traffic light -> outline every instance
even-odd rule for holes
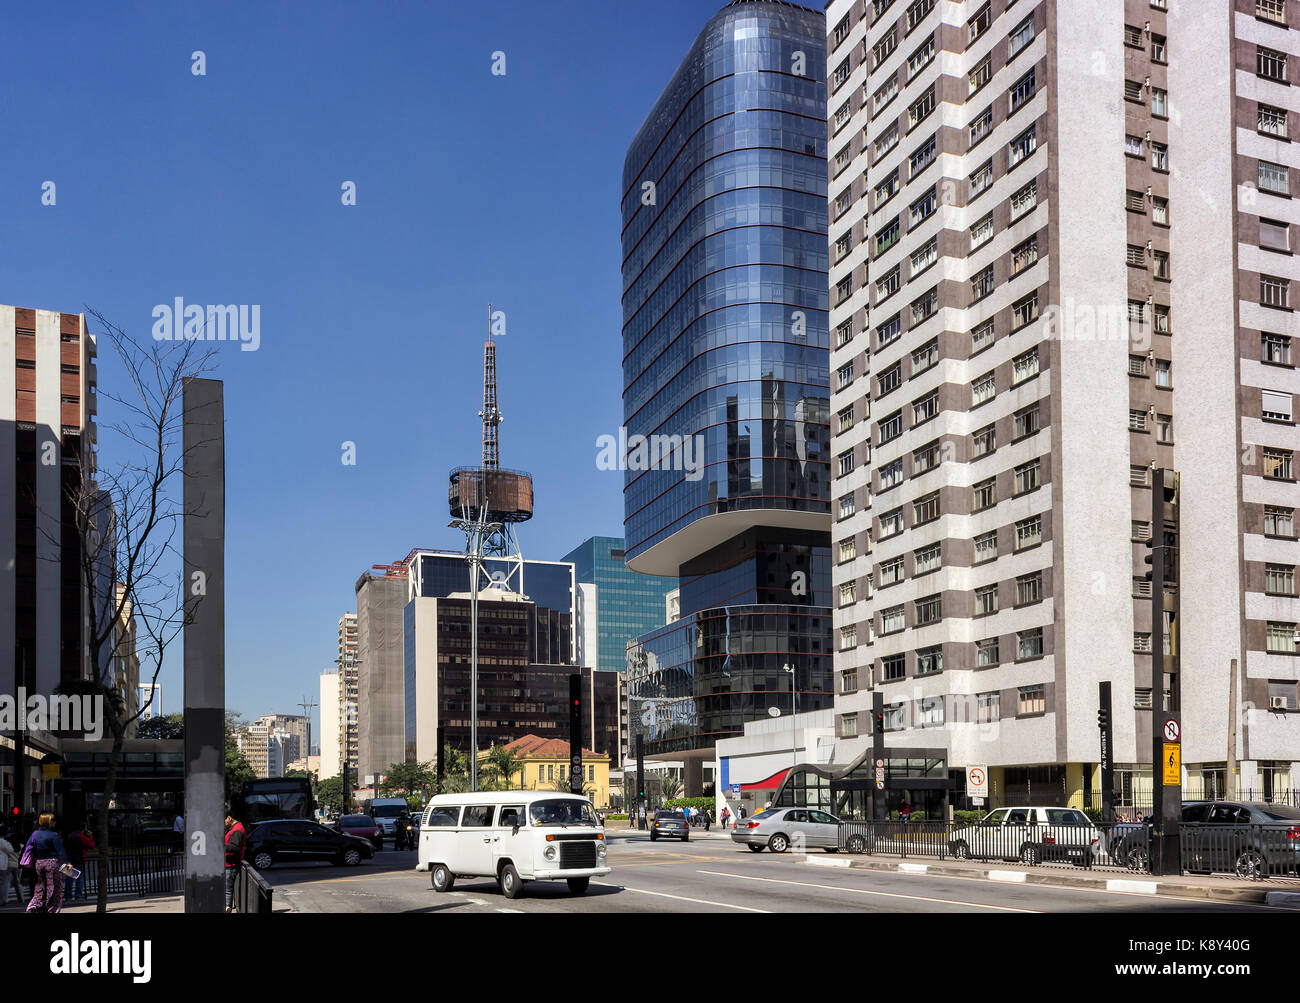
[[[1108,729],[1110,723],[1108,710],[1104,708],[1099,708],[1097,715],[1099,729],[1104,730]]]
[[[1148,581],[1153,581],[1155,569],[1155,561],[1156,557],[1153,540],[1147,539],[1144,544],[1148,551],[1144,558],[1144,563],[1149,567],[1144,573],[1144,578]]]
[[[874,715],[874,726],[877,733],[883,733],[884,730],[883,725],[883,712],[879,712]]]

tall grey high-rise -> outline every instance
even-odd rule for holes
[[[798,689],[800,710],[830,705],[828,390],[825,163],[825,31],[822,13],[774,0],[740,0],[727,5],[704,27],[629,147],[623,171],[624,409],[628,448],[625,496],[626,565],[633,571],[681,579],[681,618],[641,637],[628,648],[627,689],[632,730],[644,736],[647,755],[685,761],[687,792],[696,793],[715,740],[740,733],[744,722],[790,706],[792,687]]]
[[[1300,14],[1294,0],[1235,0],[1231,4],[1132,0],[832,0],[828,7],[832,370],[839,761],[866,747],[871,689],[885,691],[887,742],[945,747],[951,765],[983,764],[1001,793],[1080,799],[1098,792],[1097,682],[1112,681],[1118,785],[1125,801],[1149,798],[1152,628],[1145,564],[1154,469],[1171,467],[1181,475],[1179,618],[1165,633],[1181,674],[1184,764],[1192,790],[1223,791],[1230,660],[1242,666],[1241,787],[1264,794],[1300,780],[1297,643],[1294,395],[1300,391],[1292,353],[1295,213],[1289,179],[1299,102],[1291,87],[1300,54]]]

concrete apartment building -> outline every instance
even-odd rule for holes
[[[62,681],[87,677],[91,670],[91,654],[86,647],[84,625],[89,620],[74,507],[68,492],[81,483],[82,471],[95,472],[96,342],[83,315],[0,305],[0,569],[0,636],[1,665],[0,694],[14,695],[16,684],[28,693],[49,696]],[[41,731],[27,731],[21,781],[14,778],[13,734],[0,736],[0,801],[7,812],[15,803],[33,809],[40,786],[38,760],[59,750],[60,736]],[[96,660],[120,687],[133,691],[136,681],[130,678],[131,648]],[[109,596],[112,581],[101,582],[100,595]],[[122,693],[129,706],[134,692]]]
[[[340,688],[341,672],[322,672],[319,678],[320,734],[319,774],[317,778],[321,780],[341,775],[342,763],[342,730],[339,725],[340,706],[344,703],[340,698]]]
[[[1098,793],[1097,682],[1113,682],[1117,784],[1125,799],[1150,797],[1150,584],[1144,580],[1154,467],[1181,475],[1180,614],[1171,642],[1180,659],[1184,766],[1189,790],[1223,791],[1230,659],[1240,660],[1244,708],[1237,733],[1241,788],[1262,793],[1300,786],[1295,587],[1296,536],[1293,318],[1296,222],[1289,178],[1300,157],[1285,140],[1300,126],[1300,100],[1285,83],[1300,75],[1300,5],[1284,0],[1235,0],[1231,4],[1149,0],[834,0],[827,7],[834,588],[836,643],[836,763],[850,763],[869,747],[871,690],[884,690],[886,745],[941,748],[951,769],[983,763],[1003,796],[1079,799]]]
[[[349,767],[356,769],[358,764],[358,731],[357,614],[352,612],[345,612],[338,620],[338,650],[336,662],[340,679],[336,695],[337,705],[334,718],[334,725],[340,758],[345,748]]]
[[[406,566],[400,563],[389,566],[378,566],[360,576],[355,587],[357,602],[357,726],[358,783],[365,783],[365,776],[381,774],[392,764],[405,761],[404,734],[403,610],[408,598],[408,582]]]

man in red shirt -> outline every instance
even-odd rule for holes
[[[233,900],[235,880],[243,861],[246,847],[246,832],[241,823],[230,815],[225,818],[225,913],[233,912]]]

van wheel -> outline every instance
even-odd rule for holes
[[[267,851],[261,851],[254,855],[252,862],[254,868],[261,871],[269,869],[273,863],[273,856]]]
[[[513,864],[505,863],[502,868],[499,877],[499,886],[504,897],[512,900],[520,897],[522,890],[522,882]]]
[[[567,879],[567,883],[570,893],[575,894],[582,894],[586,892],[589,886],[590,878],[586,876],[581,877],[573,877]]]
[[[431,884],[434,890],[440,893],[450,891],[454,885],[455,877],[453,873],[443,864],[434,864],[431,874]]]

